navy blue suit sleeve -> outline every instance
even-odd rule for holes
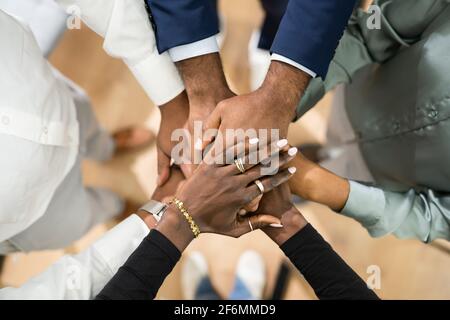
[[[282,20],[273,44],[271,50],[273,52],[288,58],[308,68],[324,78],[344,30],[347,25],[350,16],[357,1],[355,0],[290,0],[285,15]]]
[[[266,50],[270,50],[274,40],[279,28],[280,23],[285,13],[289,0],[261,0],[261,4],[264,10],[265,14],[265,18],[261,27],[261,34],[260,39],[258,44],[258,48]]]
[[[219,32],[219,23],[216,0],[146,0],[148,5],[152,22],[156,36],[157,48],[160,53],[177,46],[192,43],[213,36]]]

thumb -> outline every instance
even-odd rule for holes
[[[208,130],[214,130],[214,129],[218,130],[220,126],[221,120],[220,108],[216,108],[206,120],[203,127],[203,131],[204,135],[202,143],[202,150],[205,150],[208,145],[214,140],[215,136],[213,136],[209,133],[208,135]],[[205,133],[207,133],[206,137]]]
[[[162,186],[169,180],[170,176],[170,157],[165,154],[159,147],[157,150],[158,167],[158,171],[157,186],[160,187]]]

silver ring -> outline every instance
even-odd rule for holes
[[[239,158],[235,160],[235,164],[237,168],[242,174],[245,173],[245,169],[243,160],[241,159],[243,158]]]
[[[264,195],[265,190],[264,186],[260,180],[256,180],[254,183],[256,184],[262,195],[263,193]]]
[[[253,224],[252,226],[251,220],[249,217],[248,222],[248,223],[252,232],[254,231]]]

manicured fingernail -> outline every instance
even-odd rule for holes
[[[170,159],[170,164],[169,164],[171,168],[175,163],[175,159],[173,158]]]
[[[245,209],[240,209],[239,211],[239,215],[243,216],[247,213]]]
[[[201,139],[197,139],[194,145],[194,147],[196,150],[200,150],[202,149],[202,145],[203,143]]]
[[[249,140],[249,144],[254,145],[258,143],[259,141],[259,139],[257,138],[253,138]]]
[[[277,228],[282,228],[285,227],[281,224],[270,224],[270,227]]]
[[[288,168],[289,173],[293,175],[297,171],[296,167],[292,167]]]
[[[288,143],[287,139],[283,139],[277,142],[277,146],[280,148],[282,148],[288,144]]]
[[[291,148],[288,150],[289,157],[290,155],[291,157],[296,155],[298,151],[299,150],[295,147]]]

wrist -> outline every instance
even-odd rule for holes
[[[214,81],[210,81],[212,82],[200,90],[193,90],[188,93],[190,104],[190,113],[201,113],[206,111],[210,112],[222,101],[234,96],[233,92],[229,89],[227,84],[219,83]]]
[[[162,121],[171,121],[179,119],[178,123],[179,122],[186,121],[188,117],[190,109],[189,105],[189,101],[186,92],[184,91],[174,99],[165,104],[160,106],[161,118]]]
[[[337,212],[341,211],[345,205],[349,195],[350,189],[348,180],[338,176],[316,164],[309,161],[300,154],[294,161],[294,165],[299,169],[289,183],[293,193],[307,200],[325,205]]]
[[[266,77],[262,85],[258,90],[270,103],[275,110],[279,110],[281,114],[285,114],[291,122],[295,116],[295,110],[310,80],[310,76],[298,69],[288,64],[277,61],[272,61]]]
[[[223,70],[219,53],[213,53],[196,57],[177,62],[177,66],[181,74],[184,81],[190,104],[193,108],[204,106],[214,106],[219,102],[229,97],[231,92],[228,86]]]
[[[349,185],[348,180],[342,178],[320,167],[316,170],[312,171],[310,177],[306,179],[308,182],[308,186],[306,189],[306,199],[310,201],[322,204],[337,212],[341,211],[347,200],[349,193]]]
[[[194,238],[194,236],[186,220],[174,205],[170,205],[165,213],[163,217],[155,229],[161,233],[173,243],[177,248],[182,253]]]
[[[263,231],[279,246],[281,246],[293,236],[303,229],[308,223],[301,213],[293,206],[289,210],[282,215],[281,219],[281,223],[284,227],[279,229],[271,228],[267,228]]]
[[[317,186],[314,188],[315,192],[311,195],[312,201],[324,204],[325,205],[335,212],[340,212],[344,208],[350,193],[350,185],[348,180],[338,176],[324,169],[323,176],[321,180],[321,187]]]
[[[140,210],[135,214],[139,217],[140,217],[150,230],[155,229],[157,225],[157,221],[152,215],[145,211]]]

